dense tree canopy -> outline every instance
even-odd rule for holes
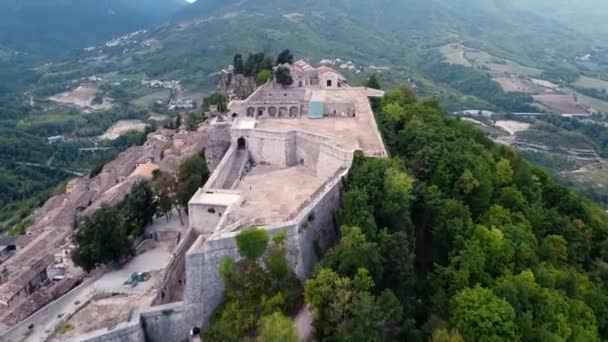
[[[405,88],[398,88],[374,104],[377,119],[392,158],[380,159],[356,155],[343,197],[340,218],[342,225],[340,242],[326,253],[319,268],[306,287],[306,299],[313,311],[317,338],[351,339],[356,334],[351,317],[365,317],[358,324],[366,327],[365,341],[397,340],[418,341],[595,341],[608,338],[608,312],[605,306],[608,301],[607,274],[608,216],[593,204],[583,201],[509,148],[494,144],[479,131],[463,121],[446,116],[435,101],[419,101]],[[352,284],[361,282],[361,274],[366,274],[368,295],[376,299],[387,291],[396,298],[399,319],[388,323],[374,313],[371,299],[360,302],[361,295]]]

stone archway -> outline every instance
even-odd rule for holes
[[[241,137],[237,139],[237,146],[238,150],[245,150],[247,147],[246,141],[244,137]]]
[[[294,106],[289,108],[289,116],[290,118],[294,118],[298,117],[299,112],[298,107]]]
[[[247,116],[250,117],[254,117],[255,115],[255,108],[253,107],[248,107],[247,110]]]
[[[284,118],[288,116],[288,108],[284,107],[280,107],[279,110],[278,117],[283,118]]]
[[[275,107],[269,107],[268,109],[268,113],[270,117],[276,117],[277,115],[277,108]]]
[[[257,117],[259,117],[264,116],[264,115],[266,112],[266,108],[264,107],[258,107],[257,112]]]

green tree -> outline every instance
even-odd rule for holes
[[[323,265],[334,270],[341,275],[354,276],[360,268],[366,268],[375,278],[379,278],[382,273],[382,263],[378,245],[374,242],[370,242],[358,227],[353,227],[343,226],[341,230],[342,232],[342,237],[339,243],[328,251],[323,259]]]
[[[76,265],[80,266],[87,272],[92,270],[99,266],[108,264],[120,261],[131,254],[131,241],[128,237],[128,232],[120,211],[116,208],[106,207],[102,207],[91,217],[87,217],[78,227],[75,233],[74,238],[76,244],[76,248],[72,254],[72,259]]]
[[[178,183],[177,190],[177,197],[179,206],[187,211],[188,203],[192,197],[207,180],[209,176],[208,168],[205,160],[200,154],[196,154],[184,160],[179,166],[177,173],[177,179]]]
[[[298,342],[298,337],[293,322],[288,318],[279,312],[274,312],[273,314],[261,318],[259,324],[257,341],[262,342]]]
[[[563,236],[557,235],[549,235],[543,239],[541,244],[539,253],[541,258],[546,261],[556,264],[565,263],[568,259],[568,244],[566,240]]]
[[[177,205],[177,185],[176,178],[172,175],[162,172],[158,172],[154,177],[153,182],[154,192],[157,198],[157,215],[161,216],[165,216],[168,222],[170,214],[175,206]]]
[[[434,330],[430,340],[430,342],[465,342],[463,337],[462,336],[458,331],[459,330],[451,329],[452,330],[445,329],[441,328],[443,329],[438,329]]]
[[[368,88],[377,89],[379,90],[382,89],[380,84],[375,74],[374,74],[370,76],[363,82],[363,85]]]
[[[130,193],[126,197],[121,204],[123,217],[124,217],[125,223],[131,230],[129,233],[134,236],[138,236],[142,235],[145,227],[153,222],[154,215],[156,214],[157,206],[154,193],[149,182],[145,181],[141,181],[133,185]]]
[[[413,199],[412,192],[414,183],[414,179],[406,173],[395,168],[389,168],[386,172],[384,180],[383,199],[381,207],[382,209],[380,214],[382,218],[382,223],[386,226],[393,229],[401,225],[405,225],[409,220],[410,207]]]
[[[256,83],[259,87],[260,86],[271,80],[273,76],[272,71],[267,69],[262,69],[264,70],[260,70],[256,76]]]
[[[280,66],[276,68],[275,75],[275,79],[277,83],[283,86],[288,86],[292,84],[293,84],[293,78],[291,74],[290,69],[286,67],[285,67]]]
[[[329,269],[321,268],[312,279],[307,281],[305,292],[306,301],[310,304],[313,314],[313,323],[318,340],[331,337],[357,341],[380,341],[391,328],[400,323],[402,315],[402,309],[398,300],[390,290],[383,292],[380,297],[375,297],[371,294],[371,290],[374,286],[373,280],[365,269],[359,269],[353,278],[341,277]]]
[[[294,60],[294,56],[293,55],[290,51],[289,49],[285,49],[279,54],[276,61],[276,65],[289,64],[293,64]]]
[[[496,164],[496,177],[497,183],[501,186],[506,186],[512,183],[513,176],[513,170],[511,166],[510,161],[507,159],[501,158]]]
[[[390,234],[383,230],[380,235],[380,246],[383,273],[380,284],[382,288],[391,289],[398,297],[404,303],[410,298],[415,290],[417,275],[415,271],[414,262],[415,255],[413,252],[413,244],[409,236],[404,232],[399,232]]]
[[[474,176],[471,171],[467,169],[460,177],[456,185],[458,190],[464,195],[468,195],[472,193],[476,189],[479,187],[480,183]]]
[[[508,302],[496,296],[491,290],[485,288],[479,287],[465,289],[457,293],[452,300],[451,321],[458,330],[462,333],[466,340],[483,342],[496,341],[517,341],[520,339],[515,322],[515,314],[513,309]]]
[[[370,199],[366,192],[356,187],[345,192],[343,196],[343,204],[341,210],[341,219],[343,224],[349,226],[358,226],[366,236],[375,237],[377,233],[377,228],[373,213],[373,209],[369,203]]]
[[[244,64],[243,59],[241,54],[236,54],[233,59],[234,73],[237,74],[243,74],[244,70]]]

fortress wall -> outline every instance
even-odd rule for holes
[[[256,131],[250,131],[247,139],[250,153],[253,160],[259,164],[266,163],[280,167],[288,167],[290,162],[293,160],[293,156],[288,153],[288,146],[293,146],[293,143],[289,141],[295,139],[294,135],[290,133]]]
[[[353,157],[352,153],[341,150],[335,147],[324,144],[321,144],[320,149],[319,156],[316,171],[318,177],[329,178],[333,176],[338,169],[343,168],[349,168],[352,162]]]
[[[322,256],[333,244],[336,240],[339,232],[338,221],[338,215],[341,202],[341,193],[343,186],[343,174],[329,184],[325,195],[316,202],[314,202],[298,216],[297,221],[299,236],[298,236],[300,259],[299,268],[295,270],[298,278],[303,281],[309,277]]]
[[[185,257],[186,253],[196,240],[197,236],[193,229],[189,229],[182,238],[173,254],[173,255],[169,263],[165,268],[162,275],[163,279],[158,289],[157,294],[152,303],[153,306],[161,305],[169,303],[175,299],[175,295],[173,293],[173,289],[185,286],[186,280],[186,272]]]
[[[189,326],[185,320],[185,309],[183,301],[152,308],[140,313],[140,318],[143,329],[146,342],[178,342],[187,339],[190,329],[194,326]]]
[[[231,144],[230,137],[230,129],[233,122],[225,122],[219,123],[215,122],[209,125],[209,135],[207,145],[205,151],[205,156],[210,172],[213,172],[217,167],[224,155],[229,149]]]
[[[300,162],[299,154],[297,150],[298,146],[298,142],[296,136],[292,133],[290,137],[286,142],[285,147],[286,161],[286,165],[290,167],[293,166],[298,165]]]
[[[270,85],[266,85],[268,86],[262,87],[263,91],[257,92],[247,100],[249,101],[305,101],[306,93],[305,88],[291,88],[273,87]]]
[[[297,164],[303,161],[303,165],[314,170],[316,170],[318,164],[320,149],[320,145],[317,139],[312,139],[308,135],[304,134],[298,134],[296,148]]]
[[[205,189],[215,188],[217,189],[221,189],[228,175],[236,156],[237,149],[236,144],[231,144],[214,170],[205,184]]]

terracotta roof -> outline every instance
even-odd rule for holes
[[[318,74],[323,74],[331,72],[331,73],[335,73],[339,75],[340,75],[337,71],[329,67],[325,66],[322,66],[318,68],[317,69]]]
[[[299,60],[294,63],[293,62],[292,68],[298,71],[304,72],[307,71],[314,71],[315,69],[307,62],[303,60]]]

